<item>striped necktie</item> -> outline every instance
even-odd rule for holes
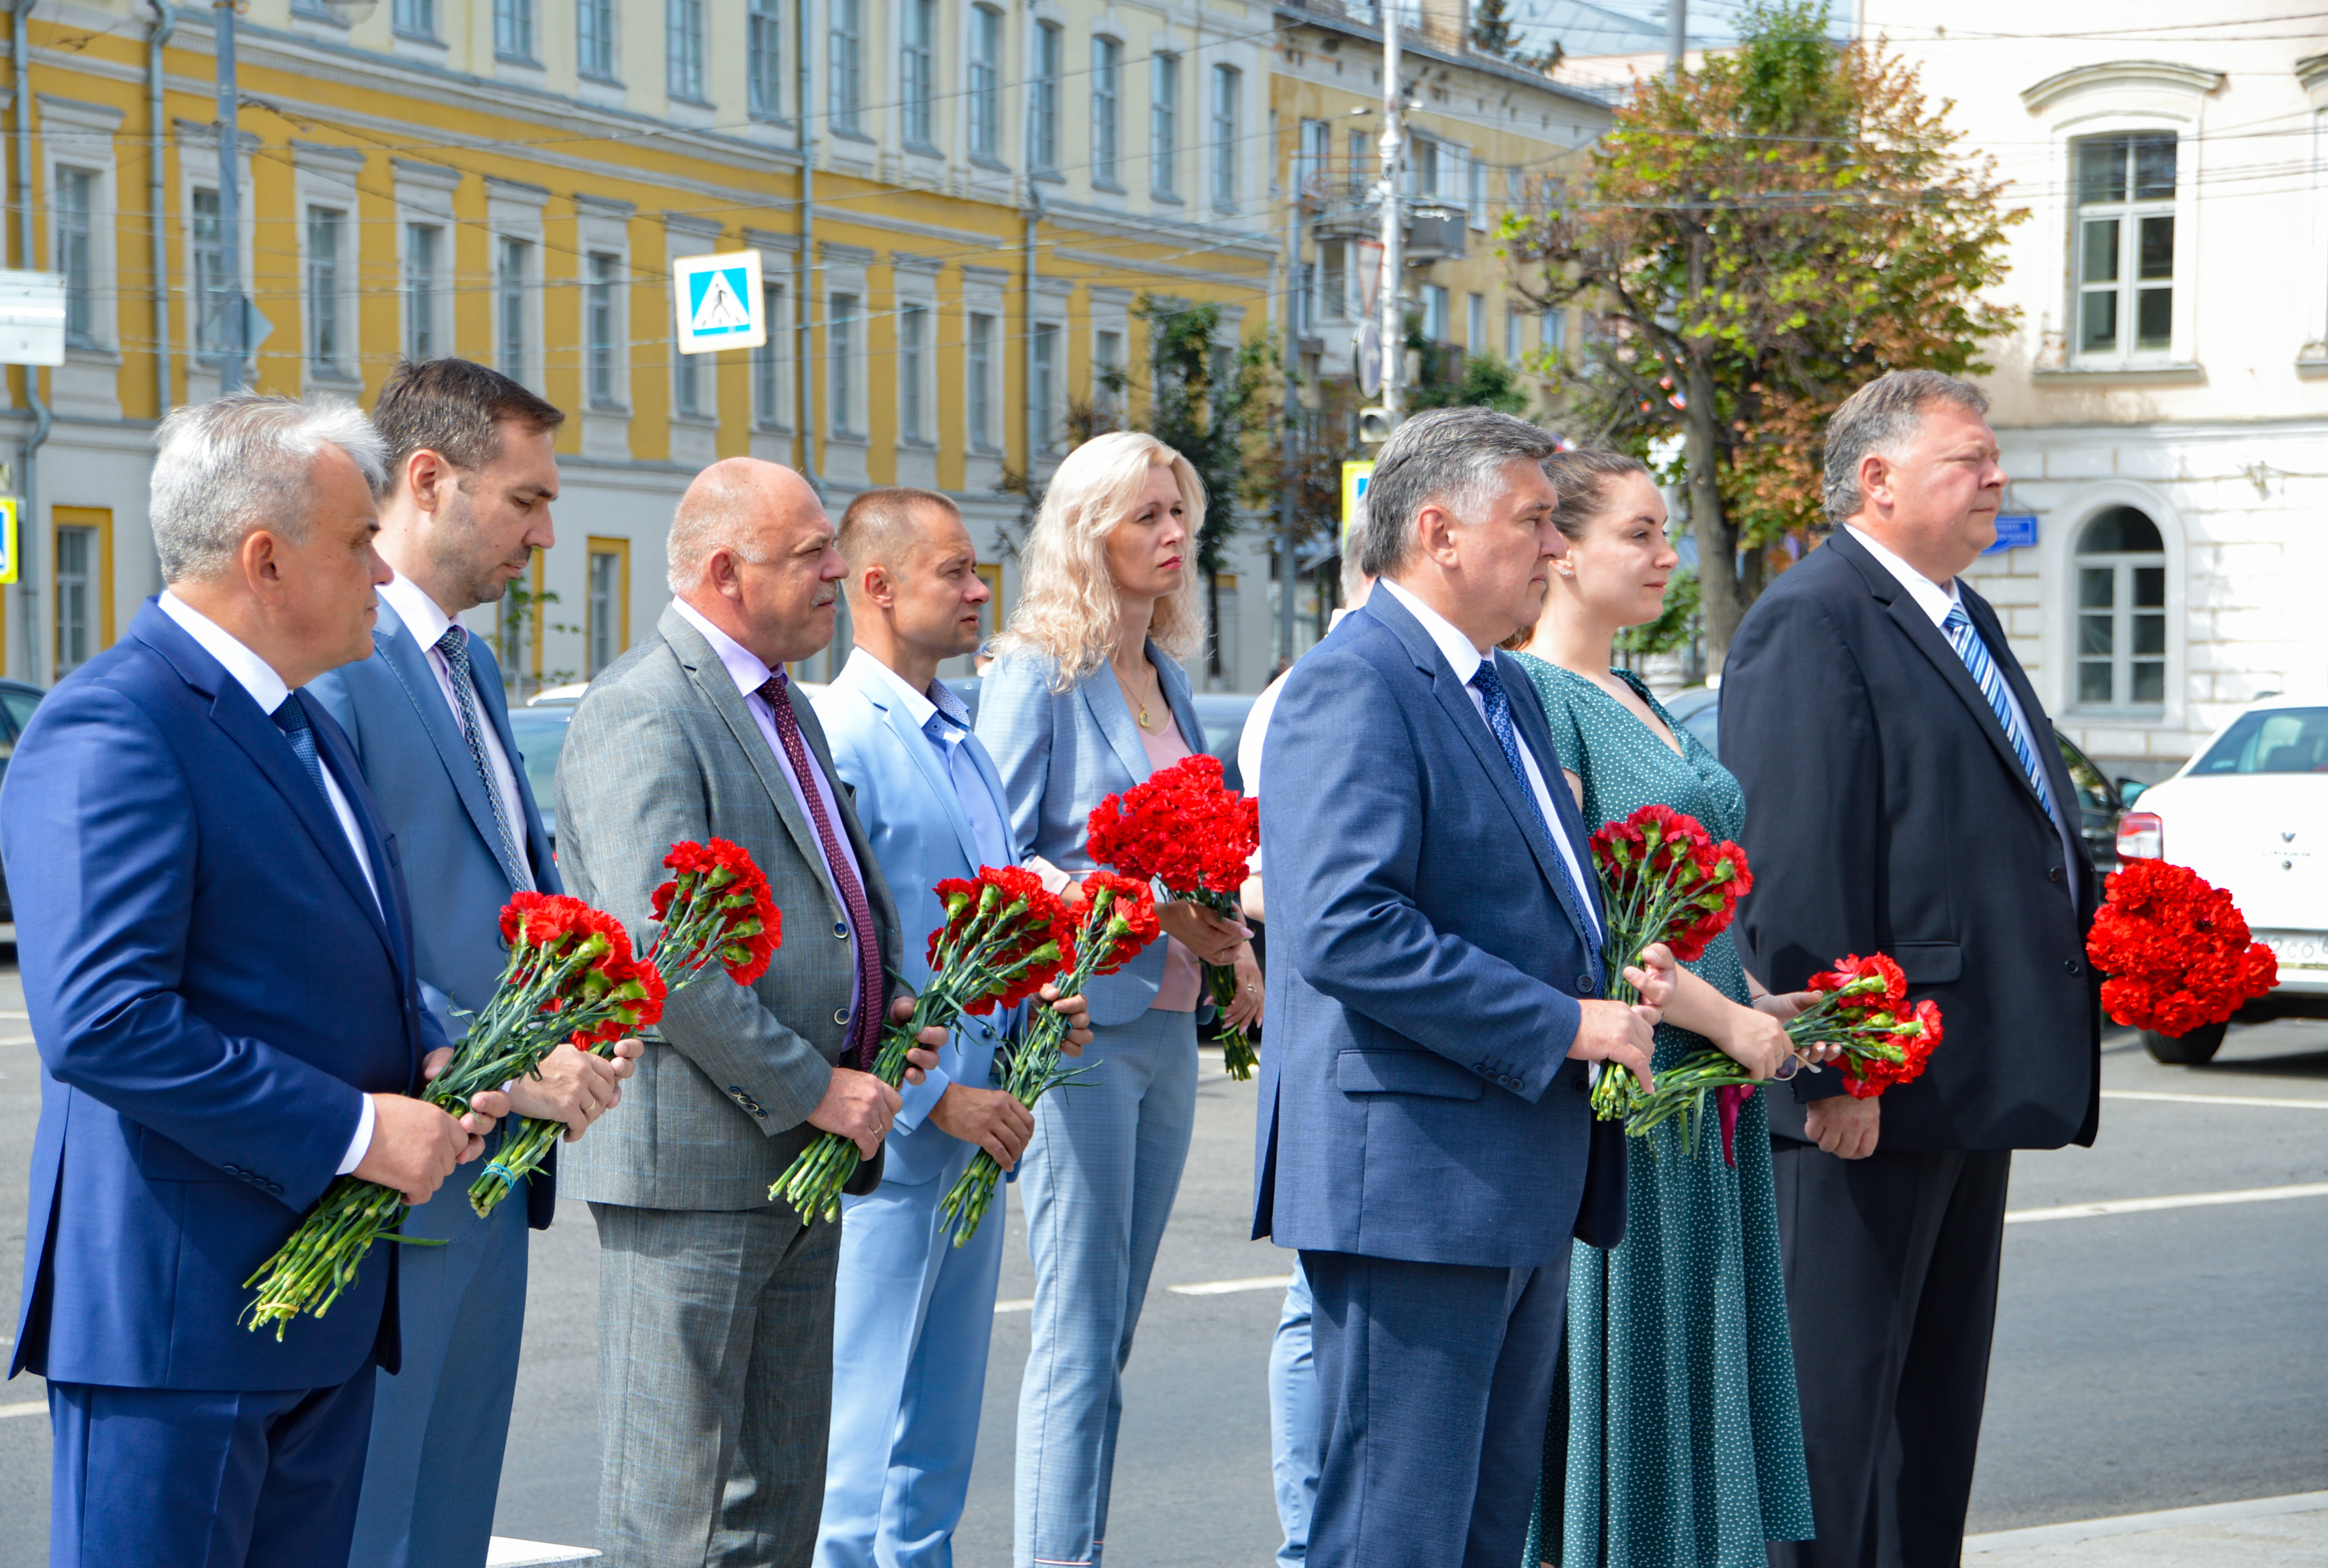
[[[490,805],[499,840],[497,857],[514,891],[528,891],[535,886],[527,856],[519,849],[493,769],[488,761],[483,742],[483,726],[475,695],[467,630],[457,621],[450,626],[436,645],[436,651],[446,659],[451,677],[457,719],[473,763]]]
[[[2009,701],[2004,679],[1976,630],[1972,625],[1960,602],[1952,605],[1940,627],[1982,691],[2049,816],[2054,812],[2050,789],[2034,745]]]

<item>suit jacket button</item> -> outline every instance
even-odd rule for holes
[[[2063,965],[2065,975],[2074,977],[2081,974],[2082,966],[2076,958],[2065,959]]]
[[[850,1017],[849,1011],[844,1008],[836,1011],[833,1016],[833,1020],[836,1025],[846,1026]]]
[[[1593,994],[1598,985],[1594,977],[1588,974],[1580,974],[1577,983],[1580,993],[1586,995]]]
[[[845,921],[835,921],[833,929],[833,935],[837,938],[845,939],[849,934],[848,927]]]
[[[2059,866],[2048,868],[2047,876],[2049,881],[2057,883],[2060,882],[2064,877],[2064,869]]]

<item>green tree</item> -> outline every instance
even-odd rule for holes
[[[1583,351],[1564,365],[1554,412],[1565,429],[1638,451],[1673,449],[1696,541],[1709,662],[1715,668],[1788,535],[1803,543],[1819,522],[1819,439],[1826,417],[1846,395],[1886,369],[1921,366],[1957,374],[1985,370],[1981,346],[2014,326],[2018,313],[1980,297],[2005,272],[2004,229],[2027,213],[2003,209],[1993,159],[1964,154],[1910,69],[1882,43],[1831,43],[1825,4],[1760,0],[1742,14],[1741,49],[1708,58],[1701,70],[1638,83],[1593,154],[1591,173],[1537,215],[1512,215],[1501,232],[1521,290],[1545,308],[1582,307],[1591,324]]]
[[[1543,51],[1528,51],[1520,33],[1524,24],[1514,20],[1507,0],[1478,0],[1472,12],[1470,39],[1473,48],[1482,52],[1548,73],[1556,69],[1565,55],[1557,41]]]
[[[1455,406],[1482,406],[1517,416],[1525,411],[1527,399],[1521,387],[1519,368],[1493,355],[1461,355],[1460,375],[1449,376],[1445,360],[1455,358],[1423,336],[1421,314],[1409,313],[1406,319],[1405,350],[1417,355],[1419,372],[1414,383],[1403,389],[1403,402],[1408,412]]]

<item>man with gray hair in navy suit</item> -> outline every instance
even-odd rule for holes
[[[511,730],[499,668],[488,643],[459,623],[463,611],[498,602],[554,539],[549,509],[559,485],[552,443],[563,413],[507,377],[471,361],[446,359],[398,366],[375,402],[374,423],[386,443],[390,481],[376,548],[396,574],[382,588],[372,657],[324,676],[310,688],[345,728],[399,850],[415,908],[416,949],[423,998],[456,1041],[465,1028],[451,1011],[480,1012],[493,994],[504,963],[498,913],[515,891],[560,891],[550,845]],[[400,1372],[380,1373],[351,1563],[354,1568],[477,1568],[486,1556],[513,1397],[527,1286],[528,1228],[546,1228],[553,1214],[555,1167],[549,1165],[482,1219],[473,1212],[466,1182],[449,1183],[404,1220],[403,1234],[445,1244],[403,1249],[399,1294],[405,1354]],[[565,1122],[569,1141],[615,1104],[642,1047],[624,1040],[611,1062],[564,1044],[510,1092],[517,1115]]]

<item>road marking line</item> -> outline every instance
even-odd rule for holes
[[[1168,1286],[1171,1293],[1191,1296],[1201,1296],[1264,1290],[1283,1290],[1289,1286],[1292,1276],[1289,1274]]]
[[[49,1407],[44,1400],[0,1405],[0,1418],[26,1416],[46,1414]]]
[[[2069,1544],[2098,1537],[2131,1535],[2186,1526],[2229,1522],[2328,1509],[2328,1490],[2136,1514],[1974,1535],[1964,1539],[1964,1552],[1976,1554],[2055,1544]]]
[[[2117,1091],[2102,1090],[2099,1097],[2161,1103],[2239,1106],[2328,1110],[2328,1100],[2314,1100],[2251,1096],[2201,1095],[2142,1091]]]
[[[599,1559],[602,1554],[593,1549],[556,1545],[509,1537],[493,1536],[490,1540],[485,1568],[540,1568],[543,1565],[581,1563]]]
[[[2104,1216],[2187,1208],[2328,1196],[2328,1182],[2125,1199],[2009,1211],[2004,1218],[2007,1224]]]
[[[994,1310],[997,1314],[1030,1311],[1034,1304],[1033,1298],[1023,1299],[1000,1300],[996,1302]]]

